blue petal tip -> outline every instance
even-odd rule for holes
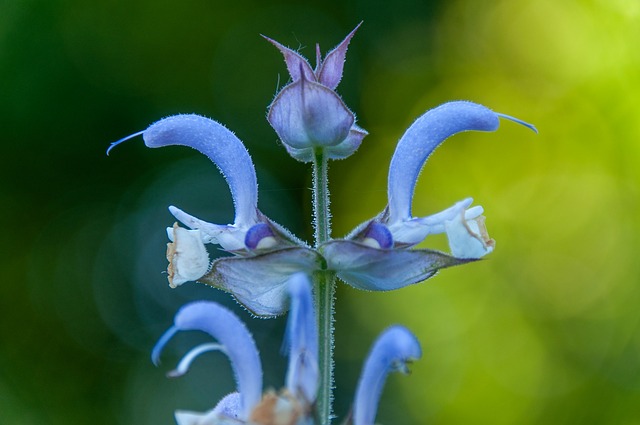
[[[115,142],[112,142],[108,148],[106,152],[107,157],[108,156],[111,150],[116,146],[128,140],[141,135],[147,130],[143,130],[143,131],[138,132],[125,137]]]

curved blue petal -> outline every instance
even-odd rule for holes
[[[229,184],[236,211],[235,220],[236,225],[257,223],[257,180],[254,166],[248,152],[241,141],[229,130],[219,123],[208,118],[193,114],[170,116],[153,124],[143,132],[143,138],[147,147],[160,147],[174,145],[188,146],[197,150],[211,159],[219,169]]]
[[[301,394],[305,401],[311,403],[315,401],[318,385],[318,332],[311,290],[311,284],[307,275],[303,273],[295,273],[288,282],[288,291],[291,298],[289,314],[287,324],[287,336],[286,341],[289,347],[289,363],[286,381],[287,389],[293,394]]]
[[[411,203],[418,176],[425,162],[438,145],[451,136],[460,132],[473,130],[478,131],[495,131],[499,126],[499,117],[507,118],[535,130],[533,126],[511,117],[496,113],[481,105],[466,101],[456,101],[443,104],[430,110],[416,120],[407,130],[401,138],[397,146],[390,165],[388,181],[389,223],[390,224],[411,218]]]
[[[247,419],[253,407],[260,402],[262,390],[262,369],[258,351],[251,335],[243,323],[229,310],[213,302],[200,301],[187,304],[179,310],[174,319],[174,326],[164,334],[154,348],[152,357],[156,363],[162,349],[168,340],[179,331],[199,330],[207,333],[220,342],[229,358],[233,369],[240,395],[240,405],[238,417],[243,420]]]
[[[420,345],[416,338],[409,330],[402,326],[392,326],[383,332],[378,338],[374,344],[365,362],[358,384],[354,403],[353,414],[354,425],[374,425],[379,399],[388,373],[392,371],[401,371],[407,373],[406,363],[414,359],[419,359],[421,355]]]

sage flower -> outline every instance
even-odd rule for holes
[[[414,217],[411,210],[412,200],[419,173],[430,155],[448,137],[463,131],[494,131],[498,129],[500,117],[514,121],[536,131],[533,126],[515,118],[495,112],[481,105],[465,101],[446,103],[427,112],[416,120],[406,131],[399,141],[391,161],[388,178],[388,205],[382,213],[359,226],[344,240],[328,241],[320,250],[330,269],[336,270],[339,277],[354,287],[369,290],[392,290],[422,281],[434,275],[439,269],[460,264],[480,258],[493,250],[495,243],[488,235],[484,224],[483,209],[479,206],[469,208],[472,202],[471,198],[460,201],[444,211],[425,217]],[[430,234],[447,233],[452,255],[426,249],[408,249],[422,241]]]
[[[300,161],[313,162],[315,149],[321,148],[328,159],[343,159],[355,152],[368,132],[355,125],[355,116],[344,103],[335,90],[341,80],[348,45],[360,25],[358,25],[343,41],[322,59],[319,46],[316,44],[316,68],[313,69],[305,57],[272,39],[264,37],[282,52],[292,81],[279,92],[269,108],[267,118],[291,156]]]
[[[196,358],[206,352],[221,351],[229,357],[237,385],[237,391],[226,396],[210,411],[203,413],[176,410],[175,417],[178,425],[275,424],[305,425],[313,423],[312,410],[318,388],[318,333],[309,280],[305,274],[298,273],[291,276],[287,283],[288,292],[291,299],[291,307],[288,319],[286,340],[289,350],[289,363],[285,388],[278,393],[269,390],[262,395],[262,368],[258,351],[251,335],[240,319],[230,311],[216,303],[200,301],[187,304],[176,314],[173,325],[159,340],[152,352],[152,360],[157,366],[162,351],[172,336],[181,331],[197,330],[207,333],[219,342],[201,344],[189,351],[182,359],[175,370],[168,374],[172,377],[183,376]]]
[[[407,364],[422,357],[420,345],[415,336],[403,326],[395,325],[384,331],[376,340],[366,360],[357,386],[353,410],[353,425],[374,425],[379,401],[388,372],[397,371],[407,374],[408,370]]]
[[[312,272],[319,267],[322,258],[283,227],[272,221],[259,211],[257,204],[258,196],[255,168],[249,154],[241,141],[229,130],[219,123],[208,118],[192,114],[171,116],[154,123],[145,130],[113,143],[109,149],[133,137],[142,135],[145,145],[152,148],[176,145],[191,147],[205,155],[217,166],[228,183],[235,208],[235,218],[233,224],[213,224],[195,217],[174,206],[169,206],[169,210],[182,224],[194,230],[190,233],[176,226],[166,229],[171,242],[168,246],[167,257],[169,261],[168,274],[170,286],[175,287],[189,280],[202,282],[229,292],[252,313],[262,316],[272,316],[282,314],[286,309],[286,282],[293,273],[300,271]],[[234,256],[219,258],[208,264],[208,256],[203,244],[216,244]],[[202,243],[197,242],[195,235],[199,235]]]

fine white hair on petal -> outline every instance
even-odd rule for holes
[[[379,399],[388,373],[397,370],[406,372],[406,363],[410,361],[421,357],[421,348],[416,338],[409,330],[402,326],[396,325],[385,330],[375,342],[365,362],[357,387],[353,411],[353,425],[374,425]]]

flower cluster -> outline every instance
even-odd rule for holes
[[[170,372],[168,376],[177,377],[186,373],[195,359],[201,354],[212,351],[221,351],[229,357],[237,384],[237,390],[224,397],[210,411],[203,413],[176,410],[175,417],[178,425],[224,425],[243,424],[266,425],[276,424],[287,425],[309,425],[315,423],[313,406],[318,388],[318,334],[310,284],[306,274],[296,273],[289,278],[286,285],[291,307],[288,317],[286,340],[289,356],[285,388],[278,392],[270,390],[262,394],[262,369],[259,354],[252,336],[240,319],[224,307],[213,302],[194,302],[185,306],[176,314],[173,325],[159,340],[152,352],[152,359],[155,364],[159,363],[160,354],[168,342],[177,332],[194,330],[206,332],[219,342],[198,345],[183,356],[176,369]],[[357,386],[352,412],[354,425],[373,425],[378,404],[386,376],[392,371],[407,372],[407,363],[421,357],[421,348],[415,336],[404,327],[395,325],[385,330],[375,342],[366,360]]]
[[[207,156],[217,166],[229,185],[235,208],[233,224],[214,224],[197,218],[176,207],[168,207],[172,215],[187,228],[175,224],[166,230],[170,241],[167,250],[169,286],[176,287],[190,281],[198,281],[231,293],[249,312],[262,317],[278,316],[290,309],[286,342],[289,348],[289,367],[284,390],[262,393],[262,371],[258,351],[248,330],[234,314],[213,302],[198,302],[187,305],[176,315],[174,324],[153,349],[153,359],[156,363],[165,344],[178,331],[199,330],[208,333],[219,342],[199,345],[186,354],[172,375],[185,374],[194,359],[206,351],[222,351],[230,358],[238,388],[205,414],[176,411],[176,420],[182,425],[280,424],[284,425],[329,424],[331,415],[331,367],[333,288],[335,277],[358,289],[380,291],[397,289],[429,279],[440,269],[474,261],[492,252],[496,243],[487,235],[482,206],[473,206],[469,197],[442,211],[424,217],[412,215],[412,202],[418,175],[432,152],[447,138],[464,131],[497,131],[501,119],[511,120],[536,131],[532,125],[465,100],[442,104],[418,117],[399,139],[388,170],[388,203],[381,213],[361,224],[342,239],[332,239],[328,227],[328,191],[322,204],[322,184],[314,185],[314,213],[324,216],[325,233],[320,232],[321,223],[316,221],[316,240],[313,248],[259,211],[256,169],[243,143],[222,124],[198,115],[177,115],[162,119],[141,132],[115,142],[110,148],[140,134],[148,147],[188,146]],[[315,69],[300,54],[266,37],[283,55],[291,79],[270,105],[267,117],[288,153],[297,160],[314,164],[314,183],[329,159],[345,159],[357,150],[368,133],[356,125],[356,119],[335,90],[342,77],[347,48],[357,28],[323,58],[317,46]],[[415,337],[402,326],[391,327],[379,337],[364,365],[353,405],[354,425],[373,425],[384,379],[390,370],[404,369],[408,360],[421,357],[420,347]],[[413,248],[432,234],[446,234],[451,253]],[[211,261],[205,245],[217,245],[229,255]],[[314,304],[309,279],[314,278]]]
[[[192,230],[186,230],[176,226],[168,229],[169,284],[174,288],[188,281],[198,281],[229,292],[253,314],[265,317],[283,314],[286,310],[286,283],[292,272],[301,271],[310,274],[318,270],[332,270],[347,284],[360,289],[378,291],[392,290],[423,281],[431,277],[440,269],[466,263],[492,252],[496,243],[487,235],[482,206],[470,207],[473,199],[467,198],[438,213],[424,217],[414,217],[411,212],[412,199],[418,176],[427,159],[439,144],[454,134],[465,131],[496,131],[502,117],[535,129],[532,125],[471,102],[455,101],[434,108],[417,119],[400,138],[390,164],[388,179],[388,205],[379,215],[355,228],[346,238],[331,240],[313,249],[258,210],[257,180],[254,165],[243,143],[227,128],[211,119],[196,115],[176,115],[158,121],[145,130],[114,143],[111,147],[141,134],[147,147],[178,145],[191,147],[206,155],[219,169],[228,182],[235,208],[235,221],[231,224],[213,224],[195,217],[174,206],[168,208],[176,219]],[[318,48],[318,64],[314,71],[304,57],[268,38],[283,53],[292,81],[279,92],[269,109],[268,119],[288,151],[294,158],[310,162],[319,148],[330,158],[344,158],[356,150],[366,132],[355,125],[355,118],[334,90],[341,79],[346,51],[355,30],[321,61]],[[410,249],[431,234],[447,234],[452,255],[429,249]],[[214,244],[234,255],[210,261],[204,244]]]

